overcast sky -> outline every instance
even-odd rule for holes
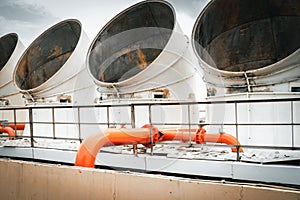
[[[14,32],[18,34],[21,41],[26,47],[45,30],[55,24],[65,19],[73,18],[78,19],[82,24],[84,30],[92,41],[102,27],[114,16],[128,7],[140,1],[136,0],[73,0],[0,0],[0,37],[8,33]],[[181,27],[186,35],[190,36],[195,21],[203,8],[209,0],[167,0],[172,4],[176,11],[177,19]]]

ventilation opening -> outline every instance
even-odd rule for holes
[[[23,90],[27,90],[35,88],[41,85],[51,78],[55,73],[61,69],[61,68],[69,58],[74,50],[80,38],[81,26],[79,22],[74,20],[69,20],[60,23],[52,27],[45,32],[34,41],[26,51],[21,59],[18,64],[15,76],[16,84],[19,88]]]
[[[17,44],[17,42],[18,38],[16,34],[12,33],[4,36],[0,38],[0,72],[2,69],[6,64],[10,58],[13,53],[14,50]]]
[[[300,92],[300,87],[291,87],[291,92]]]
[[[194,38],[196,51],[201,58],[210,65],[221,70],[236,72],[240,72],[257,69],[273,64],[288,56],[300,47],[300,42],[299,38],[300,30],[300,1],[288,1],[280,0],[276,1],[264,0],[259,1],[247,0],[240,1],[240,0],[223,1],[213,0],[207,7],[200,16],[194,28]]]
[[[131,7],[120,14],[100,31],[90,50],[88,58],[88,63],[90,71],[94,78],[102,82],[113,83],[124,81],[136,75],[148,67],[158,56],[164,48],[169,40],[175,23],[173,11],[167,3],[152,1],[154,2],[146,1]]]
[[[158,99],[162,99],[166,98],[164,94],[154,94],[153,97]]]

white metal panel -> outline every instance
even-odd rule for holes
[[[273,183],[277,183],[290,184],[300,185],[300,167],[298,166],[287,166],[279,165],[281,166],[271,165],[266,165],[243,163],[234,163],[232,164],[233,168],[233,179],[244,180],[261,181]]]

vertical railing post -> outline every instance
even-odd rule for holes
[[[292,149],[294,149],[295,145],[295,138],[293,137],[295,137],[294,133],[295,135],[294,127],[295,129],[294,124],[294,110],[293,101],[291,101],[291,108],[290,106],[291,112],[291,118],[292,132],[292,138],[291,136],[292,140]]]
[[[130,105],[131,111],[131,124],[132,128],[135,128],[136,124],[135,126],[135,108],[133,104]],[[137,155],[137,144],[133,144],[133,152],[136,157]]]
[[[192,144],[191,128],[191,123],[190,108],[190,104],[186,105],[188,106],[188,120],[189,134],[189,146],[193,145]]]
[[[238,113],[237,102],[234,103],[235,117],[235,122],[236,136],[236,140],[237,156],[237,161],[240,161],[240,145],[238,144],[239,138],[238,123]]]
[[[81,122],[80,117],[81,119],[80,112],[80,107],[77,107],[77,116],[78,120],[77,118],[78,132],[78,137],[81,144],[82,141],[81,126]]]
[[[110,117],[109,110],[109,106],[106,107],[107,119],[107,128],[111,127],[110,126]]]
[[[55,114],[54,107],[51,108],[52,114],[52,123],[53,135],[53,139],[57,138],[56,137],[55,122]]]
[[[131,104],[131,124],[132,128],[135,128],[135,108],[133,104]]]
[[[30,133],[30,137],[31,147],[34,147],[34,143],[33,128],[33,112],[32,107],[29,107],[29,121]]]
[[[16,113],[16,109],[13,109],[14,123],[14,130],[16,134],[15,138],[16,137],[17,139],[17,120]]]
[[[148,108],[149,116],[149,121],[150,135],[150,144],[151,152],[151,156],[153,156],[153,140],[152,125],[152,116],[151,109],[151,105],[150,103]]]
[[[130,110],[131,116],[130,114],[131,118],[131,127],[134,128],[135,128],[135,115],[134,106],[132,103],[130,106]],[[137,155],[137,144],[133,144],[133,148],[132,146],[133,150],[133,153],[136,157]]]

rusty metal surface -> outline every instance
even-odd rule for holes
[[[14,50],[16,47],[18,39],[17,35],[13,33],[5,35],[4,36],[0,38],[0,72],[2,69],[6,64],[14,51]]]
[[[286,57],[295,51],[300,47],[300,0],[263,0],[259,1],[247,0],[232,0],[228,1],[222,0],[215,0],[210,3],[199,17],[197,22],[194,27],[194,40],[201,45],[196,48],[200,57],[210,65],[222,70],[231,71],[238,71],[236,72],[258,69],[276,62]]]
[[[137,74],[149,66],[160,53],[168,42],[174,26],[174,16],[171,8],[165,3],[157,1],[148,2],[144,2],[134,5],[118,15],[99,32],[90,49],[90,52],[88,58],[89,69],[94,78],[102,82],[106,82],[111,83],[123,81]]]
[[[45,82],[53,76],[64,64],[68,59],[74,50],[76,46],[79,39],[80,35],[81,28],[79,23],[75,21],[67,21],[65,22],[53,27],[44,33],[33,42],[23,55],[21,59],[18,64],[17,69],[15,76],[16,83],[20,89],[27,90],[37,87]]]

